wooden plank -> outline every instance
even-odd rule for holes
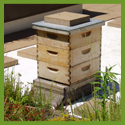
[[[83,86],[85,86],[85,85],[90,83],[91,82],[95,81],[95,77],[91,76],[88,78],[88,79],[80,81],[81,82],[77,82],[77,84],[72,84],[69,86],[59,83],[58,83],[54,81],[54,82],[52,81],[40,78],[38,78],[33,81],[36,87],[39,87],[44,88],[50,90],[50,89],[52,85],[52,91],[54,91],[61,94],[67,93],[71,91],[75,90]],[[53,84],[51,83],[53,82]]]
[[[65,35],[69,35],[69,32],[68,31],[64,31],[53,29],[42,27],[37,26],[33,25],[32,28],[35,29],[43,31],[47,31],[48,32],[61,34]]]
[[[45,22],[55,24],[67,26],[72,26],[82,23],[88,22],[90,20],[90,16],[88,15],[75,13],[67,12],[62,12],[54,14],[53,14],[45,16],[44,15],[44,20]]]
[[[105,25],[105,22],[101,20],[93,19],[92,20],[92,17],[90,22],[80,24],[76,26],[70,27],[59,25],[58,26],[55,24],[47,23],[43,21],[37,22],[32,24],[34,25],[33,28],[39,30],[51,32],[61,34],[68,35],[72,34],[71,35],[78,33],[88,31],[86,30],[91,30],[95,28],[100,27],[103,25]]]
[[[97,57],[99,57],[100,53],[100,40],[99,42],[95,42],[95,43],[88,44],[85,46],[84,46],[71,50],[71,52],[67,51],[69,50],[60,49],[55,47],[51,47],[40,44],[38,44],[38,60],[41,61],[47,62],[49,63],[56,64],[62,66],[69,67],[69,62],[70,64],[72,66],[74,66],[81,63]],[[71,56],[71,59],[69,60],[69,56]],[[68,61],[72,60],[71,61],[71,63]]]
[[[70,83],[72,84],[76,82],[78,82],[82,80],[84,80],[88,78],[94,74],[96,72],[100,70],[100,57],[96,58],[92,60],[85,62],[70,68],[69,70],[69,68],[61,66],[48,63],[39,61],[38,64],[38,68],[39,66],[38,71],[39,69],[38,76],[40,77],[59,82],[69,85]],[[69,71],[70,70],[70,73]]]
[[[116,5],[109,8],[110,11],[114,11],[119,12],[117,11],[121,12],[121,4],[116,4]]]
[[[95,28],[91,30],[87,30],[83,32],[82,31],[79,33],[73,34],[75,35],[70,35],[70,45],[71,49],[73,49],[86,45],[94,42],[101,41],[101,27],[97,27],[99,28]]]
[[[18,65],[18,60],[11,57],[4,56],[4,68],[5,68],[16,65],[17,63]]]
[[[107,21],[113,19],[121,17],[121,12],[115,12],[113,11],[104,15],[100,15],[93,18],[95,19],[98,19]]]
[[[85,62],[93,59],[100,56],[101,52],[100,51],[100,41],[92,43],[85,45],[87,46],[82,46],[78,48],[71,50],[71,66],[74,66],[83,62]]]
[[[56,91],[63,94],[64,92],[64,88],[68,86],[61,84],[60,84],[54,81],[55,82],[47,80],[40,78],[38,78],[33,81],[35,85],[35,86],[44,88],[49,89],[50,89],[52,85],[52,90],[55,91]]]
[[[84,86],[90,83],[90,82],[94,82],[96,78],[92,76],[91,75],[88,79],[80,81],[81,82],[77,82],[77,84],[72,84],[69,86],[65,87],[65,91],[64,89],[65,93],[67,93],[71,91],[75,90],[82,87],[83,86]]]
[[[114,21],[108,22],[108,26],[113,26],[114,27],[121,28],[121,16],[120,18],[116,18]]]
[[[81,80],[93,75],[94,73],[100,70],[100,57],[94,59],[83,63],[75,66],[70,69],[70,70],[71,75],[70,73],[71,82],[70,80],[71,84],[79,81],[80,80]]]
[[[117,4],[83,4],[83,9],[87,10],[91,12],[91,11],[94,12],[98,12],[107,13],[111,12],[110,9],[111,8],[114,6],[119,5]]]
[[[70,100],[75,101],[75,100],[80,98],[84,95],[82,94],[86,95],[90,94],[93,90],[93,86],[89,83],[92,82],[96,79],[93,77],[91,77],[91,78],[81,82],[76,85],[76,84],[72,86],[69,86],[65,87],[65,85],[61,85],[57,83],[59,88],[63,88],[61,89],[65,91],[62,93],[61,94],[59,90],[58,92],[56,87],[58,86],[53,86],[52,90],[52,94],[51,98],[52,96],[51,100],[52,98],[52,104],[53,106],[57,106],[57,104],[60,105],[63,100],[63,102],[64,106],[67,102],[67,99],[72,99]],[[47,88],[45,85],[45,88],[42,84],[41,87],[39,86],[34,85],[36,86],[31,89],[34,90],[34,96],[38,98],[39,98],[39,95],[38,95],[41,89],[41,93],[42,92],[44,97],[49,98],[50,98],[50,89],[45,89]],[[50,81],[49,83],[47,80],[40,79],[43,81],[41,82],[46,84],[48,82],[48,85],[50,85]],[[35,80],[35,81],[36,82],[38,79]],[[65,90],[63,89],[64,87],[65,89]]]
[[[69,68],[57,65],[55,65],[53,64],[40,61],[38,63],[38,68],[39,72],[38,77],[41,77],[52,80],[59,82],[64,83],[69,85],[70,84],[69,79]]]
[[[18,51],[17,50],[17,55],[22,57],[31,59],[36,60],[37,60],[37,54],[36,47],[32,47],[30,48],[25,49]]]
[[[38,60],[41,61],[54,64],[62,66],[69,67],[69,50],[62,49],[54,47],[46,46],[47,45],[38,44]]]
[[[37,40],[36,37],[37,39],[36,35],[35,35],[22,39],[20,39],[18,40],[5,43],[4,44],[4,53],[7,52],[19,49],[33,45],[36,45],[37,44]]]
[[[38,39],[38,43],[43,44],[49,46],[55,47],[63,49],[69,49],[69,42],[68,44],[69,40],[69,36],[65,35],[52,33],[44,31],[37,30],[39,31],[37,31],[38,37],[37,35]]]
[[[103,22],[92,25],[85,27],[77,29],[72,30],[68,33],[71,35],[78,33],[85,32],[89,30],[90,30],[103,26],[101,25],[105,25],[105,24],[104,20]]]

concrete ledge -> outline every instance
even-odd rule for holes
[[[82,13],[82,4],[77,4],[79,5],[75,5],[68,7],[64,7],[66,8],[59,9],[52,11],[51,11],[44,13],[33,16],[32,16],[25,18],[20,19],[13,21],[9,21],[11,22],[4,23],[4,33],[5,35],[15,32],[29,28],[33,27],[32,26],[33,21],[34,22],[41,21],[43,20],[45,15],[53,14],[56,13],[64,11],[79,13]]]

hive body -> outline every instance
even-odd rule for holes
[[[38,30],[37,31],[38,40],[37,43],[37,74],[40,79],[41,79],[42,87],[47,89],[51,86],[51,82],[54,80],[55,82],[53,90],[54,91],[58,93],[59,91],[63,93],[64,95],[64,91],[69,90],[67,91],[68,93],[70,89],[78,89],[91,82],[95,79],[93,76],[94,73],[100,70],[100,66],[101,46],[101,26],[104,25],[104,22],[99,20],[91,19],[89,20],[91,21],[76,25],[71,27],[63,26],[54,24],[50,24],[43,21],[39,22],[33,24],[33,28]],[[38,80],[35,80],[37,87]],[[62,86],[62,91],[61,89]],[[46,87],[45,86],[46,83]]]
[[[60,35],[52,33],[41,31],[37,31],[38,35],[38,61],[38,77],[44,78],[57,81],[58,82],[70,85],[71,84],[78,82],[88,77],[92,76],[95,72],[100,70],[100,47],[101,29],[100,27],[86,32],[82,32],[72,35],[66,36],[68,35]],[[91,32],[87,35],[89,36],[84,37],[88,32]],[[56,79],[54,78],[57,77]]]

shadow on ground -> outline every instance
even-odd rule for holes
[[[90,100],[93,96],[94,95],[90,94],[84,97],[85,101],[86,101]],[[119,86],[120,85],[115,84],[115,87],[116,93],[120,91]],[[112,86],[113,84],[109,82],[108,85],[112,91]],[[83,98],[81,98],[76,101],[78,102],[83,102]],[[100,92],[98,93],[102,95],[104,93],[102,91],[98,91]],[[106,93],[108,93],[108,90],[106,90]]]
[[[91,11],[84,9],[83,8],[82,13],[85,14],[90,15],[90,18],[97,17],[95,16],[104,15],[108,13],[99,12]]]

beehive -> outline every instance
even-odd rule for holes
[[[104,25],[104,21],[90,18],[89,17],[88,15],[78,14],[68,12],[65,12],[56,14],[52,15],[49,15],[44,17],[44,21],[33,23],[33,28],[37,30],[38,41],[37,42],[37,67],[38,73],[37,71],[38,76],[41,80],[42,85],[40,86],[46,86],[52,82],[53,80],[58,83],[54,86],[64,86],[62,91],[64,91],[65,85],[66,85],[70,88],[74,88],[79,89],[77,88],[81,87],[86,84],[87,79],[90,83],[93,79],[93,74],[98,71],[100,70],[100,62],[101,48],[100,50],[101,42],[101,26]],[[67,20],[67,16],[61,16],[65,14],[66,15],[67,14],[69,18]],[[38,83],[38,80],[35,80],[36,83]],[[57,89],[53,91],[58,91]],[[71,20],[70,17],[70,13],[71,15]]]

